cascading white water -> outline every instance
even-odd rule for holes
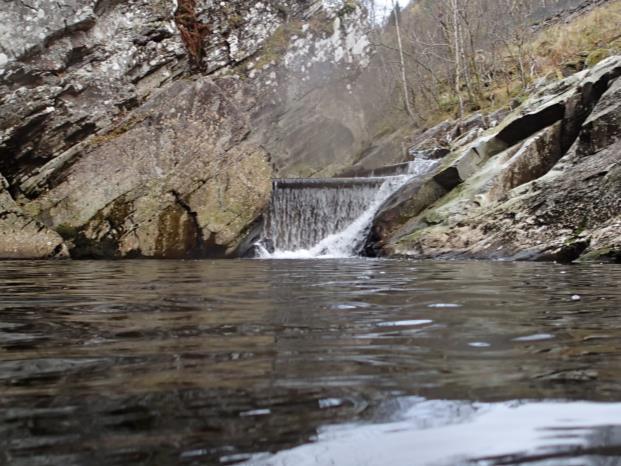
[[[374,216],[385,201],[408,181],[431,170],[437,162],[425,160],[410,163],[406,174],[393,176],[361,178],[318,180],[275,180],[271,204],[264,225],[264,239],[258,246],[260,257],[274,259],[333,258],[352,257],[360,252]],[[269,251],[265,246],[269,241],[274,252]]]
[[[383,178],[363,179],[304,180],[274,180],[272,200],[264,228],[264,234],[272,241],[275,248],[282,251],[292,251],[311,248],[329,235],[343,230],[365,211],[374,198],[379,186],[384,182]]]

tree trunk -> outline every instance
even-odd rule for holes
[[[463,98],[461,94],[461,64],[460,55],[461,57],[460,49],[461,51],[459,28],[459,16],[457,0],[451,0],[451,7],[453,15],[453,31],[455,63],[455,92],[459,102],[459,117],[463,119],[464,113],[464,105]]]
[[[416,118],[411,105],[407,80],[403,48],[400,28],[399,11],[399,7],[397,1],[393,0],[393,9],[395,17],[395,22],[399,54],[402,81],[405,107],[408,114],[411,119],[415,120]]]

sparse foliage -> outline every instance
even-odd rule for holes
[[[375,34],[374,42],[381,54],[387,55],[396,80],[404,84],[404,111],[415,113],[418,119],[436,120],[463,115],[481,109],[491,109],[505,105],[514,99],[519,99],[534,82],[552,72],[559,74],[564,62],[581,57],[583,66],[589,51],[602,47],[607,48],[596,57],[611,53],[606,46],[619,37],[613,18],[620,18],[621,4],[618,0],[574,20],[572,24],[538,29],[536,23],[563,0],[417,0],[399,12],[398,3],[393,2],[393,12],[389,17],[388,24]],[[378,14],[376,0],[367,0],[371,21],[377,22]],[[562,34],[561,29],[573,30],[575,34]],[[602,15],[609,15],[608,22],[601,20]],[[583,50],[576,44],[583,44]]]

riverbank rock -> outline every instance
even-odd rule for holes
[[[271,171],[265,151],[245,141],[248,131],[246,118],[228,97],[224,87],[235,84],[226,79],[216,83],[208,77],[196,80],[180,80],[158,93],[109,132],[98,137],[70,165],[50,165],[41,171],[46,175],[36,184],[22,187],[25,192],[41,191],[40,196],[24,205],[28,212],[64,234],[71,244],[74,257],[142,256],[163,258],[233,256],[246,230],[266,208],[271,192]]]
[[[621,131],[621,56],[606,59],[592,69],[584,71],[541,89],[497,126],[466,146],[454,148],[438,169],[427,178],[410,183],[388,201],[374,222],[367,250],[378,254],[428,258],[477,258],[572,261],[581,258],[619,260],[621,229],[621,149],[619,138]]]
[[[0,176],[0,259],[33,259],[64,258],[68,257],[68,251],[60,235],[49,229],[24,213],[14,201],[7,190],[8,184],[4,178]]]

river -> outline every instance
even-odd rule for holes
[[[199,464],[298,465],[557,464],[621,464],[621,266],[485,262],[422,262],[399,260],[342,259],[312,260],[0,262],[0,465],[151,465]]]

